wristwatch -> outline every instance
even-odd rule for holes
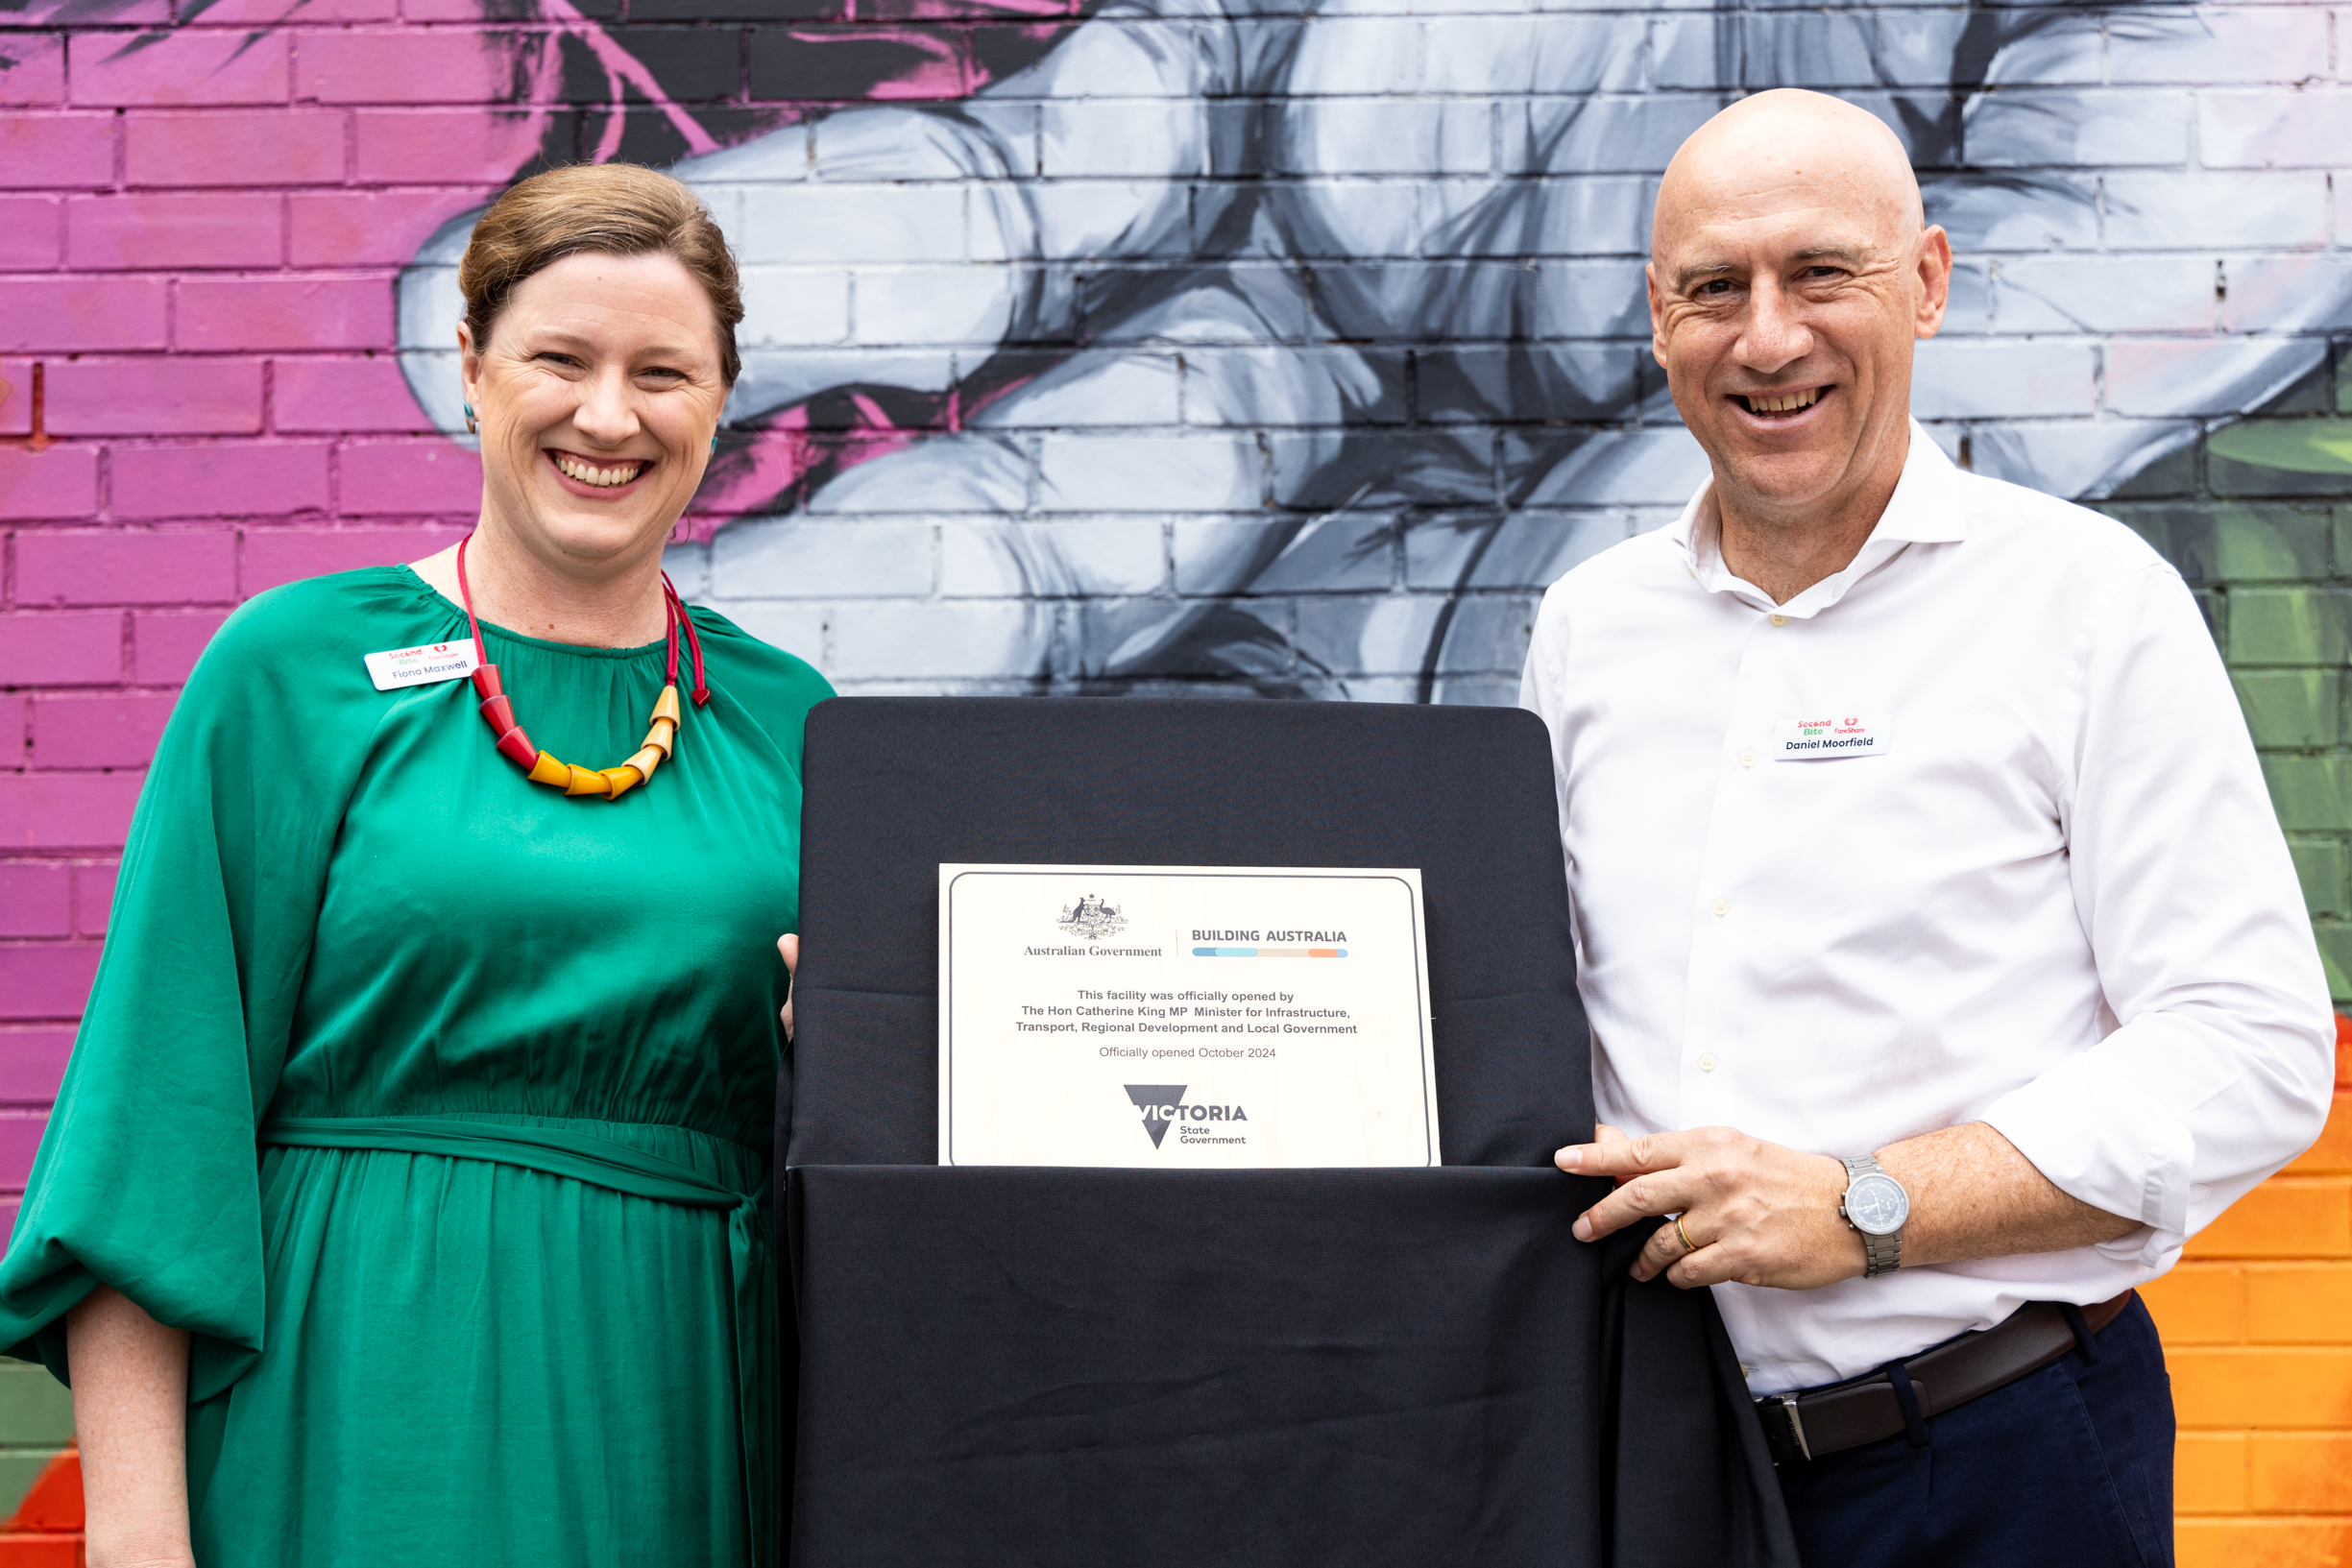
[[[1909,1196],[1902,1185],[1884,1170],[1874,1154],[1841,1158],[1849,1175],[1849,1186],[1841,1198],[1840,1217],[1865,1239],[1866,1279],[1894,1271],[1900,1266],[1902,1239],[1909,1209]]]

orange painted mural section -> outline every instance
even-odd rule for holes
[[[57,1457],[42,1473],[14,1513],[0,1525],[0,1568],[84,1568],[84,1504],[78,1453],[70,1448]]]
[[[2337,1092],[2327,1130],[2314,1148],[2227,1212],[2190,1245],[2180,1266],[2144,1292],[2165,1339],[2180,1429],[2175,1494],[2180,1568],[2352,1568],[2352,1028],[2340,1014]]]

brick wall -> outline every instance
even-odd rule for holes
[[[2352,1025],[2340,1017],[2336,1107],[2320,1143],[2194,1239],[2181,1264],[2146,1292],[2166,1342],[2182,1431],[2175,1484],[2183,1568],[2318,1568],[2352,1561]],[[2333,374],[2315,371],[2256,418],[2229,426],[2138,477],[2109,507],[2168,553],[2198,588],[2231,668],[2295,858],[2340,1006],[2352,962],[2347,838],[2352,836],[2342,674],[2352,639],[2352,355],[2341,355]]]
[[[2328,358],[2257,413],[2221,427],[2145,469],[2100,506],[2135,528],[2181,569],[2196,591],[2229,666],[2294,856],[2336,999],[2352,995],[2352,731],[2343,670],[2352,657],[2352,347],[2331,346]]]
[[[1644,349],[1638,269],[1654,176],[1685,131],[1731,93],[1782,84],[1841,91],[1898,125],[1962,257],[1947,333],[1923,352],[1917,409],[1962,462],[2110,506],[2192,577],[2239,684],[2341,1003],[2352,1000],[2352,759],[2342,673],[2352,657],[2352,368],[2331,335],[2352,331],[2337,172],[2352,161],[2351,12],[2324,5],[1574,5],[1463,0],[1426,16],[1396,0],[1253,5],[1246,21],[1184,0],[25,0],[0,11],[0,1203],[20,1190],[103,938],[123,829],[174,691],[228,610],[276,582],[429,553],[466,525],[479,478],[455,428],[430,261],[408,274],[423,326],[403,337],[399,280],[445,225],[541,160],[617,157],[687,165],[746,261],[745,376],[679,580],[860,690],[1234,690],[1377,699],[1507,701],[1540,587],[1580,557],[1671,515],[1696,470]],[[2352,1441],[2342,1269],[2350,1266],[2342,1100],[2327,1145],[2219,1224],[2153,1296],[2180,1370],[2184,1551],[2194,1560],[2319,1562],[2349,1550],[2342,1444]],[[0,1376],[0,1434],[22,1402]]]
[[[2335,1111],[2319,1145],[2235,1207],[2194,1242],[2181,1265],[2146,1291],[2166,1344],[2180,1429],[2175,1484],[2181,1568],[2330,1568],[2352,1559],[2352,1044],[2340,1045]]]
[[[0,1362],[0,1568],[81,1568],[83,1521],[79,1459],[72,1445],[73,1430],[71,1397],[41,1366]]]

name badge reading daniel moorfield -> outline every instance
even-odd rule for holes
[[[1776,723],[1771,754],[1782,760],[1819,760],[1885,755],[1890,749],[1887,724],[1867,715],[1852,715],[1831,712],[1818,717],[1782,719]]]
[[[971,864],[940,865],[939,1152],[940,1164],[1200,1168],[1402,1167],[1441,1164],[1418,870]]]

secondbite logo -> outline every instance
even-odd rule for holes
[[[1129,1098],[1141,1113],[1142,1125],[1155,1147],[1161,1146],[1170,1125],[1180,1122],[1235,1123],[1249,1121],[1244,1109],[1237,1105],[1192,1104],[1183,1100],[1186,1085],[1124,1085]],[[1198,1139],[1202,1142],[1238,1143],[1246,1141],[1239,1138]]]

